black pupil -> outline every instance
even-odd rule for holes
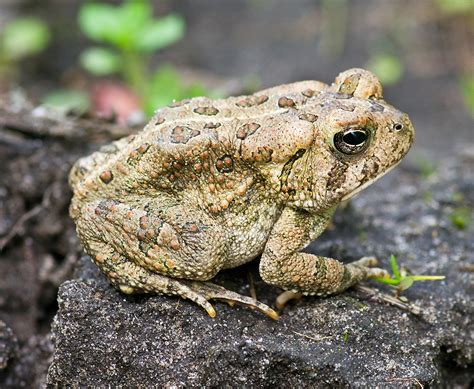
[[[343,141],[347,144],[355,146],[363,143],[367,140],[367,136],[365,132],[358,130],[354,130],[348,132],[344,134],[343,139]]]

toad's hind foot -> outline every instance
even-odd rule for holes
[[[278,320],[278,313],[266,305],[250,297],[244,296],[226,289],[218,285],[208,282],[195,281],[169,278],[161,275],[148,273],[145,282],[137,283],[132,281],[133,287],[126,285],[118,285],[120,290],[126,294],[142,292],[172,295],[176,295],[194,302],[206,310],[210,317],[216,317],[216,311],[209,301],[210,299],[224,301],[228,303],[232,306],[236,303],[256,309],[273,319]]]
[[[165,275],[152,272],[134,263],[122,255],[118,254],[112,246],[100,242],[96,242],[95,246],[89,245],[89,251],[101,269],[109,278],[114,285],[125,294],[140,293],[175,295],[193,301],[206,310],[210,317],[216,317],[216,312],[213,306],[207,301],[212,299],[224,301],[232,305],[235,303],[247,306],[258,310],[273,319],[278,319],[278,314],[272,309],[266,305],[250,297],[241,295],[209,282],[197,281],[173,278]]]
[[[187,296],[180,294],[183,298],[188,298],[194,301],[205,309],[212,318],[217,314],[208,300],[218,300],[228,302],[232,307],[235,303],[256,309],[271,318],[275,320],[279,319],[278,313],[266,305],[250,297],[244,296],[226,289],[218,285],[208,282],[186,281],[180,280],[178,281],[194,292],[192,296]],[[199,299],[192,298],[199,295]]]

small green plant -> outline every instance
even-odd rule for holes
[[[347,329],[345,329],[343,333],[343,339],[344,343],[347,343],[349,338],[349,330]]]
[[[474,118],[474,76],[471,75],[467,75],[459,78],[459,84],[464,102],[470,113]]]
[[[471,0],[437,0],[438,6],[443,13],[450,14],[463,14],[468,13],[474,11],[474,2]]]
[[[437,167],[433,161],[421,155],[417,155],[415,158],[415,163],[419,169],[422,177],[426,180],[431,178],[435,176],[437,171]]]
[[[452,223],[457,229],[462,230],[466,229],[469,225],[471,221],[470,218],[470,212],[468,208],[466,207],[461,206],[459,207],[454,208],[450,216],[450,219]]]
[[[426,281],[441,280],[445,279],[445,276],[418,275],[408,275],[406,271],[402,268],[400,271],[395,257],[396,256],[392,255],[390,256],[393,276],[389,278],[378,277],[373,279],[379,282],[390,285],[395,288],[397,297],[400,297],[400,293],[412,286],[415,281]]]
[[[152,14],[152,9],[149,0],[129,0],[118,6],[101,3],[87,3],[82,6],[79,13],[79,24],[83,33],[92,40],[110,47],[93,47],[86,50],[80,56],[80,64],[92,74],[99,76],[119,74],[125,81],[138,95],[142,99],[143,108],[147,114],[152,114],[155,109],[176,100],[205,94],[204,88],[199,85],[185,86],[176,71],[171,66],[163,66],[153,72],[150,71],[149,64],[152,54],[179,41],[185,34],[185,23],[182,17],[174,14],[155,19]]]
[[[88,111],[90,104],[89,99],[87,94],[81,91],[75,90],[69,90],[59,89],[51,92],[42,97],[41,102],[44,106],[54,108],[61,111],[68,112],[73,112],[78,115],[80,115]]]
[[[50,33],[46,24],[38,18],[29,17],[15,19],[7,23],[0,32],[0,72],[9,74],[14,71],[18,62],[28,57],[42,52],[48,46],[50,39]]]
[[[380,53],[376,53],[370,60],[367,65],[367,68],[373,72],[380,80],[382,84],[387,85],[393,85],[399,82],[403,74],[404,70],[403,64],[401,62],[396,56],[390,54]]]

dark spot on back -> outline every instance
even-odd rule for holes
[[[233,169],[233,160],[231,156],[229,155],[224,155],[217,159],[216,163],[216,167],[219,172],[223,173],[227,173],[232,171]]]
[[[212,106],[207,106],[205,107],[199,107],[194,109],[193,111],[198,114],[203,115],[211,116],[215,115],[219,112],[218,109]]]
[[[189,127],[183,126],[176,126],[176,127],[172,129],[170,138],[172,143],[180,143],[184,144],[188,142],[190,139],[199,135],[200,135],[200,131]]]
[[[306,89],[305,91],[301,92],[303,96],[310,98],[315,96],[318,93],[314,90],[310,89]]]
[[[295,103],[293,99],[285,97],[281,97],[278,101],[278,106],[282,108],[288,108],[295,107]]]
[[[100,180],[106,184],[110,183],[113,179],[113,173],[109,170],[105,170],[107,171],[103,171],[99,176]]]
[[[257,123],[247,123],[239,128],[236,135],[237,138],[242,140],[246,138],[248,136],[254,134],[260,127],[261,126]]]
[[[250,107],[262,104],[268,100],[268,96],[264,95],[260,95],[258,96],[252,95],[254,96],[249,96],[240,100],[236,103],[236,105],[243,108]]]
[[[209,122],[205,124],[204,128],[209,129],[213,129],[217,128],[221,126],[221,123],[215,122]]]
[[[299,118],[300,120],[304,120],[312,123],[316,121],[317,121],[318,117],[317,115],[309,113],[307,113],[299,115]]]

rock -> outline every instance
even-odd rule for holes
[[[277,322],[252,311],[215,302],[218,316],[212,320],[196,305],[176,298],[161,296],[125,296],[109,286],[107,280],[86,257],[81,260],[75,279],[65,282],[60,288],[58,299],[59,307],[52,329],[55,352],[48,373],[48,385],[115,386],[279,386],[313,387],[318,386],[393,386],[399,387],[460,385],[466,387],[471,386],[474,356],[472,288],[474,242],[471,237],[473,233],[474,175],[469,157],[444,161],[431,175],[424,174],[416,165],[406,163],[338,212],[333,227],[306,250],[353,260],[368,254],[378,256],[384,268],[390,268],[389,255],[395,254],[399,263],[417,274],[446,275],[443,281],[417,282],[403,293],[410,303],[421,308],[421,314],[415,314],[374,299],[357,289],[324,299],[306,298],[288,305]],[[243,294],[248,294],[248,274],[254,278],[258,299],[270,305],[280,291],[263,283],[257,275],[257,263],[224,272],[214,281]],[[366,285],[392,295],[390,288],[370,280]],[[464,208],[464,221],[456,223],[454,214]]]
[[[28,340],[17,352],[5,375],[2,377],[0,372],[0,387],[11,388],[18,388],[22,387],[33,388],[42,388],[46,387],[46,375],[49,364],[50,365],[53,352],[53,346],[49,335],[31,336]]]
[[[24,345],[20,345],[18,340],[12,329],[7,326],[3,321],[0,321],[0,388],[7,388],[32,387],[36,388],[45,387],[46,383],[46,373],[52,357],[53,349],[51,340],[49,336],[31,336]]]
[[[18,341],[12,330],[2,321],[0,321],[0,382],[6,370],[12,363],[13,358],[15,357],[18,351]]]

